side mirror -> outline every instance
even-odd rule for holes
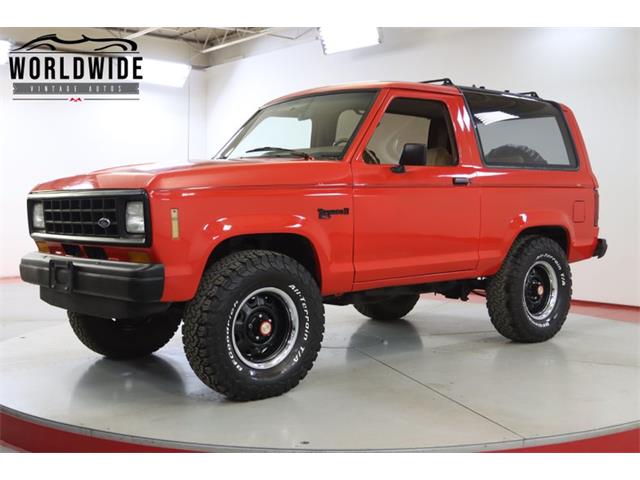
[[[427,162],[427,144],[409,143],[405,144],[400,158],[399,165],[392,167],[392,171],[395,173],[403,173],[406,165],[425,166]]]

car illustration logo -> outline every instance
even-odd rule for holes
[[[111,224],[111,222],[109,218],[103,217],[97,221],[98,226],[99,226],[104,229],[107,229]]]

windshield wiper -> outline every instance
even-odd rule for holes
[[[276,152],[281,152],[290,154],[296,157],[301,157],[307,160],[311,160],[314,158],[306,152],[280,147],[263,146],[265,147],[260,147],[248,150],[244,153],[265,152],[271,151]]]

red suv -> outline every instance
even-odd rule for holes
[[[448,79],[420,83],[390,82],[344,85],[310,90],[277,99],[259,109],[211,161],[170,166],[145,164],[105,170],[39,184],[27,198],[29,230],[39,249],[21,259],[21,279],[39,285],[41,300],[67,310],[72,329],[85,345],[99,354],[121,359],[151,354],[170,340],[181,322],[185,353],[195,373],[207,385],[232,399],[249,400],[278,395],[294,387],[310,370],[320,348],[324,329],[324,304],[352,305],[365,316],[387,322],[409,314],[422,293],[430,292],[465,301],[472,291],[486,296],[489,315],[497,331],[515,342],[540,342],[555,336],[565,321],[571,302],[571,263],[606,254],[606,242],[598,237],[598,188],[575,117],[567,106],[539,98],[534,92],[514,93],[456,86]]]

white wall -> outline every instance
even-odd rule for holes
[[[275,97],[301,89],[333,83],[368,80],[417,80],[447,76],[462,84],[476,84],[519,91],[534,89],[544,96],[565,102],[574,109],[585,137],[593,165],[601,185],[601,230],[611,245],[606,258],[574,264],[576,298],[615,303],[640,305],[639,260],[640,218],[638,191],[640,172],[640,30],[486,29],[383,29],[384,43],[379,46],[325,57],[316,41],[212,67],[206,73],[193,71],[188,85],[181,89],[143,85],[140,102],[49,103],[12,101],[8,66],[0,66],[0,249],[0,276],[16,275],[20,256],[34,248],[26,227],[25,197],[30,188],[40,181],[112,166],[149,161],[171,161],[212,156],[221,145],[258,106]],[[186,47],[153,39],[141,41],[145,57],[188,62],[191,53]],[[224,60],[245,53],[228,51]]]
[[[639,210],[640,116],[640,30],[582,29],[383,29],[384,43],[379,46],[324,57],[319,42],[312,42],[212,67],[208,70],[207,93],[207,155],[211,156],[258,106],[275,97],[301,89],[333,83],[368,80],[419,80],[446,76],[463,85],[475,84],[518,91],[536,90],[542,95],[568,104],[577,116],[590,153],[591,162],[601,184],[601,235],[608,239],[610,246],[606,258],[574,264],[574,298],[640,306]]]
[[[142,84],[140,101],[65,102],[13,101],[11,97],[12,90],[8,64],[0,66],[0,248],[2,252],[0,262],[0,276],[17,276],[20,256],[35,249],[28,233],[26,214],[26,195],[34,185],[43,181],[113,166],[146,162],[180,161],[189,158],[203,158],[205,151],[205,72],[192,70],[189,80],[182,89]],[[145,57],[189,62],[189,51],[185,45],[182,50],[172,51],[157,41],[145,40],[140,48]]]

